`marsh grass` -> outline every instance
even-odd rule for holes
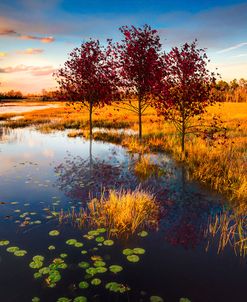
[[[134,173],[142,180],[146,180],[151,177],[160,177],[164,175],[165,175],[165,171],[159,167],[160,166],[152,162],[150,156],[148,156],[142,155],[140,159],[135,163],[134,169]]]
[[[121,191],[110,190],[108,194],[102,193],[101,198],[94,198],[87,204],[87,209],[83,210],[81,209],[79,213],[77,213],[73,210],[67,213],[61,212],[59,216],[60,222],[71,220],[73,221],[81,227],[87,225],[91,227],[105,227],[110,233],[114,230],[114,234],[127,236],[143,229],[157,228],[160,215],[160,207],[153,194],[138,188],[136,190],[132,191],[119,190]]]
[[[208,239],[206,250],[208,250],[210,243],[217,235],[219,239],[218,249],[218,253],[222,252],[225,248],[229,245],[233,247],[236,255],[241,255],[239,256],[245,257],[247,253],[247,207],[246,203],[236,206],[231,210],[226,210],[218,215],[211,217],[208,222],[208,226],[205,232],[205,235]]]
[[[193,135],[188,135],[186,139],[186,156],[183,160],[188,172],[190,178],[198,180],[208,185],[218,192],[226,193],[231,200],[247,201],[247,103],[221,103],[209,108],[209,112],[205,117],[206,120],[211,121],[215,115],[219,114],[224,123],[224,125],[227,129],[227,139],[223,142],[219,140],[213,143],[209,141]],[[98,132],[94,133],[94,139],[119,144],[127,148],[129,152],[139,153],[160,152],[170,153],[175,160],[180,161],[181,159],[180,139],[175,130],[174,126],[165,122],[157,116],[154,108],[149,108],[143,116],[143,139],[141,144],[135,135],[129,135],[127,133],[118,133],[110,131],[107,133]],[[47,133],[51,131],[68,129],[79,130],[77,135],[81,135],[80,130],[85,130],[85,137],[87,138],[86,131],[88,127],[88,115],[86,110],[79,112],[65,106],[65,102],[58,108],[51,108],[25,113],[23,114],[24,118],[16,121],[7,121],[6,125],[14,127],[22,127],[33,125],[40,130]],[[130,127],[134,131],[138,130],[138,124],[135,115],[128,111],[124,110],[115,110],[114,105],[104,107],[93,114],[94,126],[114,129]]]

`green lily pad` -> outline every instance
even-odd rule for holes
[[[83,243],[79,242],[75,242],[74,246],[78,248],[79,248],[83,246]]]
[[[101,267],[106,265],[107,264],[103,261],[95,261],[94,264],[95,267]]]
[[[49,235],[52,236],[57,236],[61,233],[57,230],[53,230],[49,232]]]
[[[98,236],[99,234],[98,230],[92,230],[88,232],[88,235],[91,236]]]
[[[96,231],[99,233],[105,233],[106,231],[106,229],[104,228],[98,228]]]
[[[77,241],[76,239],[70,239],[66,241],[66,244],[70,245],[74,245]]]
[[[89,253],[85,250],[82,250],[81,253],[82,254],[86,254]]]
[[[101,284],[101,280],[97,278],[93,278],[95,279],[92,279],[91,284],[96,286],[100,284]]]
[[[151,296],[150,298],[150,302],[164,302],[163,298],[162,298],[158,296]]]
[[[43,266],[43,262],[39,261],[32,261],[29,265],[30,268],[34,269],[38,269],[42,267]]]
[[[102,242],[106,239],[102,236],[97,236],[99,237],[96,237],[95,241],[96,239],[96,242]]]
[[[40,274],[45,275],[50,273],[50,268],[48,267],[44,267],[40,269],[39,272]]]
[[[64,258],[68,257],[68,254],[64,253],[62,253],[61,252],[60,257],[64,259]]]
[[[38,272],[37,272],[35,273],[34,274],[34,278],[37,279],[42,277],[42,274]]]
[[[179,302],[190,302],[192,301],[187,298],[180,298]]]
[[[19,247],[15,246],[11,247],[8,247],[7,250],[6,248],[7,252],[14,253],[19,250],[20,250]]]
[[[90,266],[88,262],[83,261],[81,262],[77,265],[81,268],[85,268],[84,269],[89,268],[89,266]]]
[[[145,253],[145,249],[141,248],[134,248],[133,251],[134,254],[139,254],[140,255]]]
[[[48,250],[55,250],[56,249],[54,245],[50,245],[48,248]]]
[[[70,302],[71,300],[71,299],[64,297],[62,297],[58,299],[57,302]]]
[[[114,282],[110,282],[106,284],[105,288],[109,290],[118,293],[116,292],[123,293],[130,290],[130,288],[129,287],[124,285],[120,283]]]
[[[131,262],[138,262],[140,260],[139,256],[135,255],[128,255],[127,258],[128,261]]]
[[[142,231],[138,233],[138,236],[143,237],[144,237],[148,236],[148,232],[146,231]]]
[[[107,246],[112,246],[114,243],[114,241],[109,239],[110,240],[106,240],[102,243]]]
[[[61,280],[61,274],[59,273],[60,272],[55,270],[51,272],[48,277],[50,283],[55,283]]]
[[[133,254],[133,250],[128,248],[126,250],[125,248],[122,252],[124,255],[129,256],[127,255],[132,255]]]
[[[6,240],[1,240],[0,242],[0,246],[5,246],[9,245],[10,241]]]
[[[72,301],[75,302],[87,302],[87,298],[83,296],[79,296],[77,297]]]
[[[96,267],[96,272],[99,273],[105,273],[108,269],[105,267]]]
[[[97,272],[96,268],[92,267],[90,267],[86,269],[86,273],[92,276],[96,274]]]
[[[34,302],[40,302],[40,298],[38,297],[33,297],[31,301]]]
[[[44,260],[44,256],[38,255],[37,255],[32,258],[34,262],[39,261],[39,262],[43,262]]]
[[[123,267],[118,265],[111,265],[109,268],[110,271],[114,273],[117,273],[122,271],[123,269]]]
[[[80,296],[76,297],[73,301],[74,302],[87,302],[87,298],[84,296]]]
[[[14,252],[14,255],[18,257],[22,257],[26,255],[27,253],[27,251],[25,250],[18,250]]]
[[[79,284],[79,288],[84,289],[88,288],[89,287],[89,283],[85,281],[81,281]]]

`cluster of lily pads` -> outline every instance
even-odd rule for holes
[[[7,248],[6,251],[13,254],[14,256],[21,257],[25,256],[27,253],[27,251],[19,248],[20,247],[15,246],[11,246]],[[8,246],[10,243],[10,241],[6,240],[1,240],[0,242],[0,246]]]
[[[38,271],[34,273],[34,278],[37,279],[43,277],[41,276],[46,276],[45,281],[47,285],[51,288],[55,287],[57,282],[61,280],[61,275],[59,271],[61,269],[65,269],[67,268],[67,264],[65,262],[63,258],[67,258],[67,254],[62,254],[61,253],[60,258],[55,258],[51,264],[47,266],[43,266],[44,262],[44,257],[39,255],[33,257],[33,261],[28,265],[33,269],[38,269]]]
[[[125,255],[128,261],[131,262],[139,262],[140,258],[139,255],[143,255],[145,253],[145,249],[141,248],[137,248],[131,249],[127,248],[122,251],[123,255]]]

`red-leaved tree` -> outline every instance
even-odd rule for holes
[[[117,47],[119,59],[120,75],[122,82],[122,91],[124,91],[124,96],[120,102],[119,106],[135,113],[138,115],[139,123],[139,138],[142,139],[142,115],[150,104],[154,86],[160,79],[161,74],[160,61],[160,52],[161,48],[160,39],[157,30],[153,30],[150,26],[146,25],[140,28],[124,26],[119,29],[125,37],[120,43],[117,43]]]
[[[65,100],[72,103],[72,105],[78,104],[88,109],[89,113],[90,137],[92,139],[92,131],[93,125],[92,120],[92,116],[94,108],[100,107],[110,103],[114,99],[118,97],[118,87],[114,54],[111,45],[110,39],[106,48],[101,47],[98,40],[90,40],[82,44],[80,48],[75,48],[69,55],[68,60],[64,63],[64,67],[60,68],[54,75],[59,85],[61,97]]]
[[[153,103],[159,114],[163,115],[166,120],[172,122],[181,136],[181,145],[182,155],[185,151],[185,135],[198,130],[198,124],[195,128],[191,123],[192,118],[203,113],[207,110],[207,106],[211,105],[215,101],[210,97],[211,93],[212,85],[215,81],[215,74],[209,71],[206,64],[209,62],[205,49],[197,48],[197,42],[196,40],[190,44],[186,43],[180,48],[175,47],[168,53],[163,55],[163,77],[161,82],[157,83],[158,100]]]

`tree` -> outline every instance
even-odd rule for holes
[[[132,111],[138,115],[139,123],[139,139],[142,139],[142,115],[150,104],[154,86],[157,81],[159,81],[161,75],[160,60],[160,52],[161,48],[160,39],[157,30],[153,30],[150,26],[146,25],[140,28],[124,26],[119,29],[125,37],[121,42],[117,44],[119,59],[120,74],[122,81],[122,89],[125,93],[120,105],[126,109]]]
[[[87,108],[89,112],[90,138],[92,138],[92,130],[93,126],[92,121],[92,116],[94,108],[103,106],[110,103],[115,98],[118,96],[117,78],[116,73],[115,63],[111,46],[111,42],[109,39],[107,47],[101,47],[98,40],[89,40],[81,45],[80,48],[75,48],[69,55],[68,60],[64,63],[64,67],[60,68],[55,74],[56,79],[59,85],[61,97],[69,102],[74,106],[79,103],[82,106]]]
[[[192,118],[205,112],[208,105],[212,104],[214,101],[210,96],[212,85],[215,81],[214,73],[209,72],[207,68],[208,59],[205,50],[197,48],[197,40],[196,40],[190,44],[186,43],[180,48],[174,47],[168,54],[164,54],[163,59],[163,79],[157,87],[158,99],[154,103],[154,105],[157,109],[159,114],[163,115],[167,120],[172,122],[181,136],[181,147],[183,156],[185,152],[185,136],[193,131],[193,125],[191,125],[191,120]]]

